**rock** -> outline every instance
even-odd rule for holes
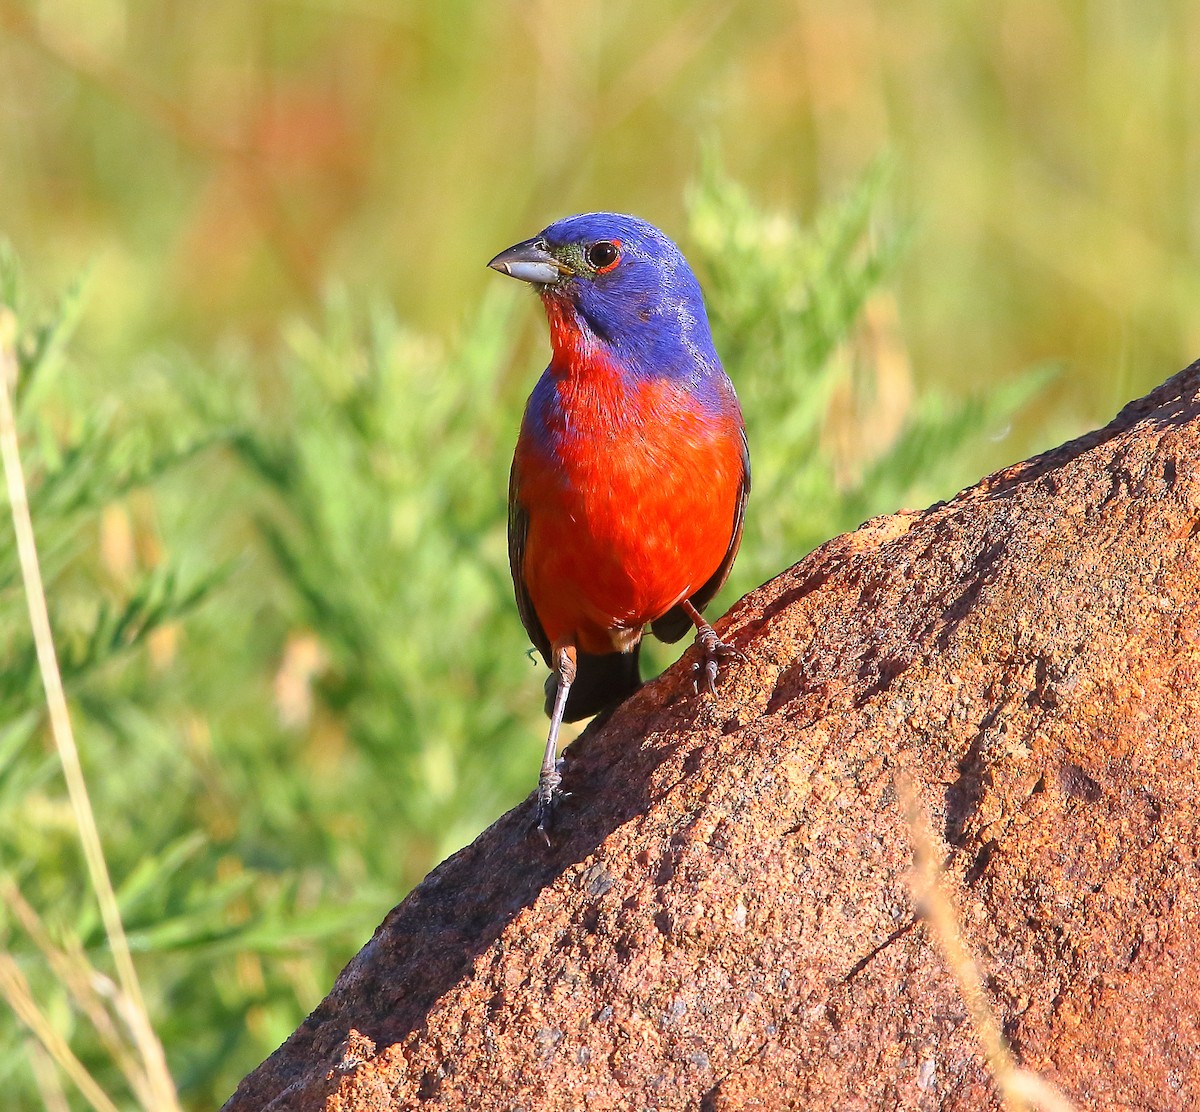
[[[913,908],[911,830],[896,796],[897,773],[906,775],[931,823],[961,927],[1013,1056],[1084,1108],[1194,1109],[1200,1085],[1200,362],[1124,410],[1108,427],[989,477],[944,505],[879,518],[831,542],[738,603],[718,627],[749,659],[731,667],[717,699],[693,695],[685,661],[588,730],[570,749],[561,832],[552,850],[528,833],[529,806],[516,808],[435,871],[393,911],[298,1032],[242,1083],[225,1110],[566,1109],[999,1108],[1000,1101],[938,941]]]

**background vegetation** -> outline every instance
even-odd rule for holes
[[[433,865],[530,790],[541,744],[540,683],[510,598],[504,539],[505,478],[520,408],[546,350],[534,301],[482,267],[493,252],[568,212],[600,207],[637,211],[674,233],[698,268],[749,421],[756,479],[742,557],[721,606],[868,514],[945,497],[989,468],[1092,425],[1200,353],[1198,304],[1200,10],[1182,2],[814,3],[438,2],[177,3],[124,0],[0,0],[0,231],[14,246],[0,258],[0,300],[18,313],[19,423],[51,613],[88,784],[151,1016],[185,1107],[212,1107],[296,1026],[389,907]],[[0,524],[0,984],[11,1004],[21,986],[119,1107],[147,1101],[125,1054],[127,1015],[48,729],[11,532]],[[12,1108],[87,1106],[25,1021],[0,1015],[0,1082]]]

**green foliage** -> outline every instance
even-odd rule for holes
[[[532,787],[542,736],[540,681],[512,602],[505,539],[507,468],[522,404],[544,355],[516,345],[538,308],[510,284],[496,282],[449,350],[407,330],[385,306],[333,292],[321,321],[287,326],[277,358],[235,352],[201,366],[182,354],[138,360],[119,399],[96,391],[67,343],[80,303],[74,291],[38,326],[22,302],[22,435],[52,614],[96,811],[156,1025],[187,1104],[211,1108],[304,1017],[389,906],[436,861],[459,846]],[[861,323],[901,245],[877,217],[885,175],[877,171],[808,230],[788,216],[766,214],[712,168],[692,195],[689,252],[705,280],[716,336],[747,413],[755,476],[742,555],[730,591],[742,591],[785,567],[827,536],[907,497],[944,495],[975,475],[971,463],[982,430],[1006,420],[1018,397],[956,405],[931,396],[892,414],[887,433],[842,444],[837,435],[878,411],[877,372]],[[12,542],[0,531],[0,846],[4,866],[62,944],[79,946],[100,969],[108,963],[45,727]],[[2,928],[38,999],[103,1085],[121,1093],[117,1069],[25,932],[9,917]],[[15,1019],[0,1017],[0,1073],[19,1107],[39,1104]],[[0,292],[18,302],[21,281],[4,255]]]
[[[886,371],[871,340],[862,315],[870,298],[891,303],[880,285],[900,257],[907,236],[880,219],[879,212],[890,174],[886,163],[877,164],[843,200],[828,207],[809,228],[788,214],[765,212],[710,162],[689,203],[693,255],[704,277],[716,344],[736,384],[746,418],[753,465],[753,486],[741,556],[717,609],[795,561],[825,539],[912,498],[920,503],[944,496],[973,475],[970,457],[978,459],[981,434],[1005,426],[1018,406],[1045,381],[1028,374],[1002,391],[960,402],[932,392],[914,402],[890,403],[878,397],[878,383]],[[834,447],[848,438],[849,450]]]
[[[497,283],[452,353],[407,332],[388,309],[375,304],[359,315],[343,292],[331,296],[320,328],[296,323],[288,331],[281,375],[286,384],[267,421],[245,426],[231,440],[232,454],[258,489],[255,523],[286,590],[288,627],[314,633],[323,651],[316,694],[350,742],[340,767],[362,812],[387,817],[365,848],[370,873],[407,886],[478,831],[481,817],[497,812],[527,787],[514,751],[523,747],[513,721],[521,700],[513,663],[521,661],[526,636],[512,617],[505,531],[508,445],[520,416],[520,387],[497,383],[497,370],[511,358],[515,299]],[[424,831],[429,846],[413,852],[413,832]],[[347,782],[339,782],[336,797],[346,799]]]

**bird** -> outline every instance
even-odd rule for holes
[[[720,667],[742,653],[720,640],[701,614],[727,579],[739,548],[752,476],[741,404],[715,350],[700,285],[678,246],[654,225],[632,215],[596,211],[563,218],[493,257],[490,268],[531,285],[544,304],[552,353],[526,404],[513,459],[509,487],[508,548],[517,609],[529,637],[550,670],[545,687],[549,730],[539,776],[533,824],[548,844],[564,765],[556,756],[560,725],[596,714],[623,700],[641,686],[638,653],[647,626],[658,639],[673,644],[694,626],[700,661],[693,667],[696,686],[714,694]]]

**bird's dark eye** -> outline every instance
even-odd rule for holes
[[[620,257],[618,246],[614,243],[609,241],[600,241],[590,245],[587,250],[586,257],[589,264],[598,272],[605,272],[616,265]]]

